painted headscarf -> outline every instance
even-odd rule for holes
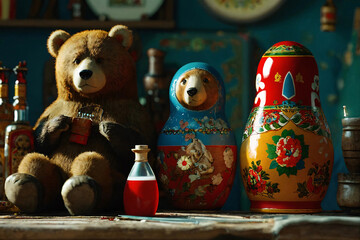
[[[175,138],[180,135],[184,135],[190,137],[194,135],[197,138],[201,138],[200,134],[206,139],[205,142],[212,142],[211,138],[219,134],[222,135],[227,135],[230,131],[229,125],[225,116],[225,91],[223,79],[215,68],[206,63],[200,62],[193,62],[185,65],[178,70],[174,76],[170,85],[169,93],[170,107],[170,116],[163,129],[161,134],[171,135]],[[207,110],[190,110],[183,106],[178,100],[176,96],[176,90],[177,82],[180,81],[180,76],[189,71],[194,70],[195,69],[199,69],[207,71],[214,76],[218,83],[218,98],[215,104]]]

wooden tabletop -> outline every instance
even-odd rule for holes
[[[105,216],[66,216],[61,214],[49,216],[33,216],[17,214],[0,215],[0,239],[101,239],[227,239],[309,239],[360,240],[360,219],[359,215],[339,213],[301,214],[294,215],[284,214],[256,214],[239,212],[161,212],[152,218],[140,217],[112,214]]]

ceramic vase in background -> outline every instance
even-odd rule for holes
[[[251,203],[251,211],[258,212],[293,213],[309,213],[321,211],[321,202],[325,195],[330,181],[333,163],[333,148],[330,136],[330,131],[320,104],[319,91],[319,76],[316,62],[311,52],[299,43],[288,41],[283,41],[272,46],[262,57],[258,66],[256,78],[256,97],[245,128],[240,153],[240,165],[243,182]]]
[[[185,65],[178,70],[172,80],[169,91],[170,107],[170,116],[160,134],[158,141],[158,162],[159,166],[158,177],[174,208],[189,210],[204,209],[218,209],[223,206],[231,190],[236,170],[237,149],[234,134],[225,116],[225,92],[223,80],[218,72],[210,65],[200,62],[194,62]]]

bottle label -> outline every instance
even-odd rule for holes
[[[5,144],[5,131],[6,127],[12,123],[13,119],[12,115],[10,113],[9,115],[5,114],[0,114],[0,144],[0,148],[3,148]]]
[[[6,84],[0,84],[0,97],[5,98],[9,97],[8,96],[8,85]]]
[[[34,149],[34,144],[33,131],[30,129],[21,129],[17,130],[14,130],[9,133],[9,137],[7,142],[8,144],[8,166],[8,170],[7,174],[10,175],[16,172],[21,161],[26,154],[32,152]]]
[[[14,96],[16,96],[26,98],[26,84],[16,84],[14,88],[15,89]]]
[[[5,130],[8,125],[11,124],[12,120],[13,119],[12,114],[6,114],[2,113],[4,114],[0,114],[0,156],[0,183],[3,183],[4,178],[3,178],[5,169],[4,171],[5,161],[4,154],[5,136]],[[3,199],[2,192],[0,189],[0,200]]]
[[[4,147],[0,148],[0,159],[1,157],[0,165],[1,163],[0,170],[1,168],[0,175],[0,179],[1,183],[3,181],[4,171],[5,161],[4,152],[4,148],[2,148]],[[0,200],[1,198],[1,194],[0,195]],[[1,189],[0,191],[1,192]]]

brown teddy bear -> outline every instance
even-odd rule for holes
[[[134,61],[128,50],[132,43],[132,33],[126,26],[116,25],[108,32],[101,30],[88,30],[73,35],[61,30],[54,31],[50,36],[47,43],[49,53],[56,58],[56,77],[58,93],[58,97],[43,113],[38,120],[35,127],[36,151],[25,156],[19,165],[18,172],[8,177],[5,184],[5,190],[8,200],[15,204],[21,211],[30,213],[46,209],[58,209],[63,203],[71,215],[88,214],[96,210],[105,210],[120,209],[122,205],[122,194],[127,176],[134,162],[134,156],[131,150],[136,144],[154,144],[154,131],[150,118],[137,100],[136,70]]]

